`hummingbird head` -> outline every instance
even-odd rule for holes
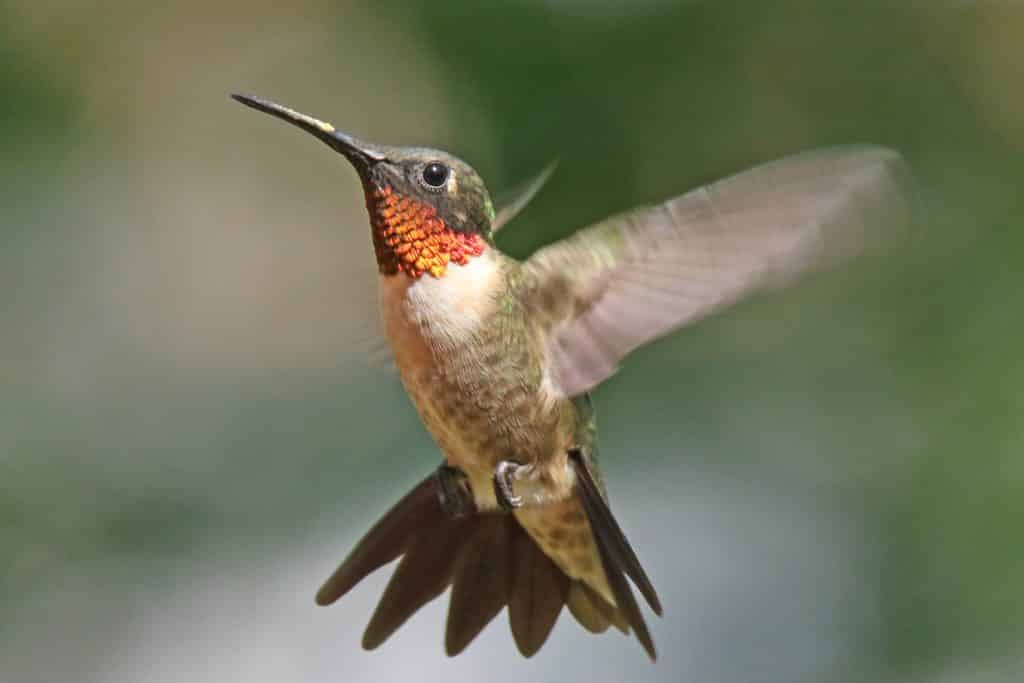
[[[427,148],[383,146],[365,143],[338,131],[330,124],[261,98],[235,94],[233,98],[245,105],[284,120],[312,134],[343,155],[357,171],[363,185],[379,272],[386,275],[404,274],[417,279],[425,273],[442,278],[450,264],[465,265],[471,259],[482,254],[492,243],[493,205],[482,179],[468,164],[445,152]]]

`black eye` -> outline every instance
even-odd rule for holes
[[[440,188],[445,184],[449,176],[450,172],[449,168],[443,164],[437,162],[433,162],[425,166],[422,172],[423,181],[429,186],[435,188]]]

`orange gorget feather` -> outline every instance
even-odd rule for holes
[[[483,253],[487,244],[480,235],[459,232],[451,229],[430,206],[409,197],[401,197],[389,187],[375,189],[367,199],[371,218],[373,242],[380,274],[393,275],[401,271],[416,279],[428,272],[437,279],[444,275],[449,263],[464,265],[472,258]]]

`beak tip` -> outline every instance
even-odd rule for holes
[[[244,105],[251,107],[255,107],[259,105],[261,101],[260,98],[250,95],[234,92],[229,93],[230,98]]]

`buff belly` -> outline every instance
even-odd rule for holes
[[[478,510],[496,510],[492,476],[498,461],[511,460],[536,466],[533,478],[516,483],[516,493],[524,497],[526,505],[514,514],[535,543],[570,577],[584,581],[614,605],[585,513],[573,493],[573,476],[565,455],[574,442],[576,416],[570,402],[545,396],[537,371],[530,382],[530,365],[540,361],[528,353],[529,344],[508,344],[508,334],[481,327],[494,320],[498,272],[485,257],[451,268],[443,278],[425,277],[413,280],[402,275],[381,277],[380,311],[402,381],[421,419],[445,455],[447,462],[467,474]]]

